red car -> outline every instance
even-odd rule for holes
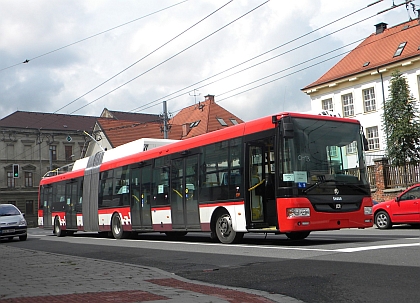
[[[394,224],[420,224],[420,184],[416,184],[403,192],[394,199],[373,205],[374,221],[378,229],[388,229]]]

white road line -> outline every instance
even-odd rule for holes
[[[408,243],[404,244],[399,244],[379,245],[375,246],[359,247],[350,248],[336,249],[335,251],[339,252],[343,252],[348,253],[361,251],[374,250],[381,249],[394,248],[407,247],[420,246],[420,243]]]

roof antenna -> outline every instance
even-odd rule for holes
[[[194,105],[196,105],[196,97],[200,95],[201,95],[201,93],[197,94],[196,95],[196,91],[198,91],[198,89],[194,89],[193,92],[194,92],[193,95],[191,95],[191,93],[188,94],[191,96],[194,96],[195,100]]]

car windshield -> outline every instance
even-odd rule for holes
[[[12,205],[0,205],[0,216],[5,216],[20,215],[20,213],[18,209]]]

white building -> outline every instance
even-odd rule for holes
[[[369,150],[366,154],[367,165],[372,165],[375,158],[380,158],[385,155],[386,143],[382,120],[384,100],[388,99],[391,74],[396,70],[400,71],[407,80],[413,97],[420,103],[420,18],[388,28],[386,23],[376,24],[376,32],[371,35],[316,81],[302,89],[311,99],[311,107],[313,112],[319,112],[326,110],[338,113],[343,117],[358,119],[362,125],[369,144]]]

